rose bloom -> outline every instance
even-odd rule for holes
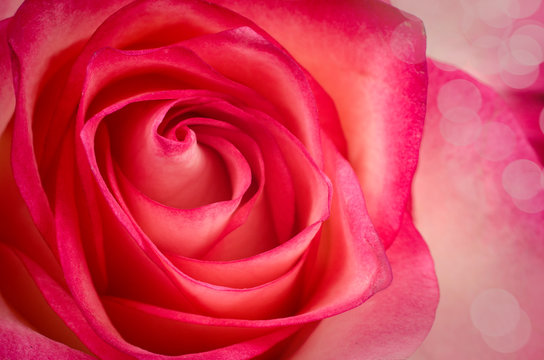
[[[493,90],[460,71],[443,71],[444,66],[425,59],[425,34],[420,20],[380,1],[203,1],[199,0],[49,1],[6,2],[0,29],[0,119],[1,145],[0,288],[0,356],[9,359],[43,358],[60,359],[252,359],[407,359],[424,343],[414,358],[465,358],[492,359],[515,354],[534,360],[542,350],[539,275],[542,264],[542,211],[537,211],[544,183],[530,168],[541,170],[537,143],[531,142],[514,95],[506,104]],[[428,241],[437,263],[438,282],[432,257],[423,238]],[[445,290],[438,311],[438,283]],[[492,253],[486,262],[477,255]]]

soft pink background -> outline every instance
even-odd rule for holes
[[[466,71],[495,90],[478,85],[476,81],[440,63],[436,64],[442,72],[431,66],[428,112],[419,171],[415,184],[416,223],[430,246],[434,258],[441,291],[441,298],[435,323],[428,339],[411,359],[541,359],[544,352],[544,313],[542,309],[544,256],[543,240],[544,178],[542,167],[544,119],[542,94],[544,34],[544,4],[539,0],[394,0],[390,2],[418,16],[424,21],[428,37],[428,55]],[[463,110],[449,113],[440,108],[440,92],[444,84],[443,94],[458,98],[452,101]]]

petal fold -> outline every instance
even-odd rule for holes
[[[393,278],[391,285],[378,293],[358,307],[333,317],[321,321],[316,327],[300,334],[302,343],[295,341],[292,356],[297,359],[313,359],[350,358],[365,360],[406,359],[413,353],[425,338],[432,325],[438,300],[438,287],[432,259],[425,243],[413,225],[408,214],[405,214],[400,232],[392,245],[386,252],[392,268]]]
[[[398,10],[377,0],[355,2],[349,1],[337,1],[333,3],[325,1],[265,1],[221,0],[220,4],[248,17],[272,36],[310,73],[331,97],[337,109],[347,144],[348,158],[360,179],[370,215],[386,247],[390,245],[397,231],[409,197],[412,178],[416,168],[425,112],[427,78],[425,60],[425,38],[422,23],[414,18],[407,18]]]

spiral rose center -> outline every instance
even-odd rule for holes
[[[197,127],[193,128],[185,123],[183,113],[173,116],[167,116],[155,131],[153,124],[141,124],[142,129],[134,126],[134,118],[119,119],[111,129],[114,136],[122,136],[130,146],[114,148],[114,156],[118,161],[122,171],[137,189],[150,198],[163,205],[181,209],[190,209],[217,202],[229,200],[233,195],[229,171],[222,155],[215,149],[199,139],[198,132],[204,130]],[[145,122],[144,118],[135,122]]]

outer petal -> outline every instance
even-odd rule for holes
[[[75,336],[61,319],[57,316],[46,302],[40,289],[36,286],[34,275],[29,272],[23,259],[28,260],[18,252],[0,243],[1,272],[10,276],[3,276],[0,282],[0,289],[3,294],[0,298],[0,315],[2,320],[0,324],[0,357],[8,359],[36,358],[37,354],[46,359],[88,359],[93,357],[84,353],[89,351]],[[52,281],[42,273],[38,277],[38,281]],[[80,328],[85,325],[78,324]]]
[[[441,299],[434,328],[414,359],[435,359],[439,358],[464,359],[540,359],[544,350],[544,312],[541,301],[544,295],[542,276],[544,269],[544,187],[541,182],[542,166],[519,126],[518,121],[495,93],[475,80],[460,72],[445,73],[432,66],[430,70],[430,93],[420,167],[415,179],[415,219],[433,254],[441,290]],[[481,96],[481,108],[475,110],[480,118],[472,116],[457,122],[457,133],[439,108],[443,106],[445,86],[472,83],[472,98],[462,98],[458,104],[474,104],[474,96]],[[462,146],[449,143],[471,123],[481,132],[470,143]],[[468,96],[468,92],[460,92],[460,97]]]
[[[12,76],[11,63],[7,38],[7,26],[9,23],[10,19],[7,19],[0,21],[0,110],[0,135],[2,134],[13,114],[15,103],[15,99]],[[1,18],[1,12],[0,14],[0,20]]]
[[[50,246],[54,248],[53,239],[54,235],[52,211],[44,192],[38,168],[33,140],[33,123],[29,119],[33,119],[38,94],[42,89],[43,84],[55,74],[62,78],[66,77],[64,66],[72,62],[72,56],[79,51],[85,41],[105,18],[122,6],[122,1],[112,3],[101,1],[81,3],[42,2],[29,0],[20,7],[8,26],[8,40],[12,49],[16,96],[18,100],[16,105],[13,135],[17,145],[12,148],[12,158],[13,172],[20,191],[40,232],[44,235]],[[58,86],[47,89],[50,94],[58,95],[62,88]],[[55,104],[47,104],[46,108]]]
[[[82,359],[95,359],[92,356],[71,348],[61,343],[52,340],[34,331],[26,324],[17,318],[15,313],[8,307],[3,298],[0,297],[0,315],[2,318],[2,323],[0,323],[0,357],[7,359],[17,359],[34,358],[38,352],[43,359],[57,359],[61,360]]]
[[[332,98],[338,111],[347,141],[349,158],[361,182],[371,217],[386,246],[390,244],[397,230],[409,196],[411,180],[416,166],[425,107],[426,77],[424,59],[424,37],[421,24],[405,17],[397,10],[379,1],[288,1],[267,1],[221,0],[217,2],[252,19],[287,49],[302,66],[306,68]]]
[[[308,337],[298,350],[294,351],[296,359],[355,359],[360,360],[405,359],[419,346],[427,334],[432,324],[438,300],[438,290],[434,273],[433,263],[426,245],[412,224],[410,217],[406,215],[394,244],[388,249],[387,254],[392,266],[393,282],[388,288],[375,295],[368,301],[359,307],[331,318],[323,320]]]
[[[84,349],[82,345],[49,307],[18,260],[14,256],[13,248],[31,253],[33,258],[38,261],[56,278],[61,278],[60,270],[52,254],[35,228],[25,205],[18,192],[14,182],[9,161],[9,151],[11,144],[11,126],[0,136],[0,196],[2,203],[0,210],[0,274],[0,341],[0,359],[20,359],[33,358],[38,354],[47,359],[88,359],[92,357],[69,346]]]

